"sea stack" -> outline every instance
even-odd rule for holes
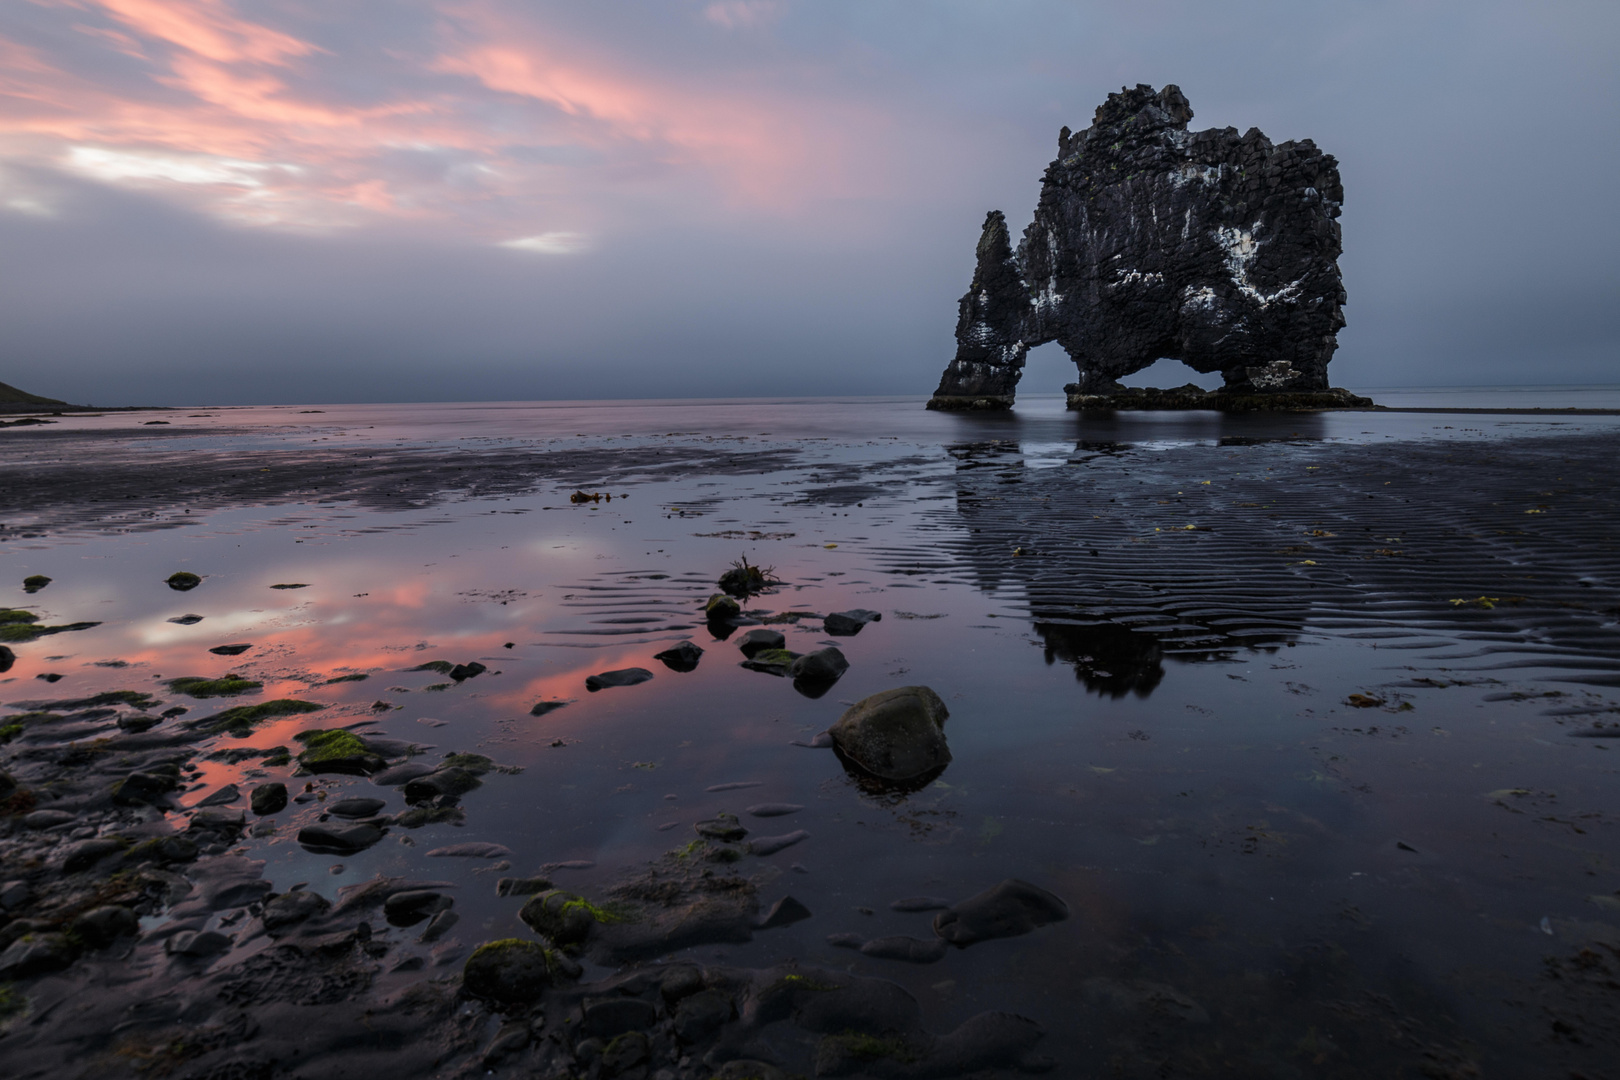
[[[1066,387],[1069,408],[1314,408],[1371,405],[1367,400],[1329,387],[1327,372],[1346,302],[1338,265],[1343,190],[1335,159],[1307,139],[1274,145],[1257,128],[1187,131],[1194,111],[1178,87],[1141,85],[1110,95],[1083,132],[1061,129],[1057,158],[1047,168],[1035,217],[1014,251],[1001,211],[986,216],[972,285],[960,302],[956,353],[927,408],[949,410],[1010,409],[1029,348],[1057,340],[1077,365],[1079,379]],[[1193,385],[1170,391],[1129,391],[1117,381],[1163,358],[1178,359],[1201,373],[1221,372],[1225,386],[1208,394]]]

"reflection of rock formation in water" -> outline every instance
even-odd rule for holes
[[[1166,358],[1179,359],[1199,372],[1222,372],[1224,389],[1207,398],[1195,386],[1180,389],[1174,401],[1136,402],[1163,407],[1241,408],[1371,404],[1328,386],[1326,367],[1335,349],[1345,298],[1338,266],[1342,188],[1335,159],[1307,140],[1274,145],[1256,128],[1240,136],[1235,128],[1188,132],[1192,109],[1178,88],[1141,86],[1110,95],[1086,131],[1060,133],[1058,158],[1046,170],[1038,208],[1015,253],[1002,212],[989,213],[978,245],[975,278],[960,303],[956,357],[946,369],[929,409],[1009,408],[1030,348],[1056,339],[1077,364],[1080,379],[1069,388],[1071,409],[1120,404],[1118,379]]]
[[[1045,642],[1045,655],[1048,665],[1059,659],[1074,666],[1077,678],[1090,690],[1114,698],[1122,697],[1133,690],[1140,697],[1147,697],[1163,678],[1164,647],[1151,632],[1140,632],[1112,622],[1098,621],[1090,623],[1068,623],[1036,622],[1035,629]]]

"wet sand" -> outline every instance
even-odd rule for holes
[[[6,976],[0,1058],[15,1076],[621,1075],[1245,1075],[1601,1075],[1616,1052],[1620,924],[1615,751],[1620,749],[1620,507],[1609,476],[1620,440],[1614,425],[1382,417],[919,420],[875,410],[832,425],[786,406],[737,414],[514,417],[477,428],[356,412],[246,417],[228,410],[135,430],[129,417],[5,430],[3,603],[72,629],[20,642],[0,684],[0,766],[15,782],[3,828]],[[879,783],[816,739],[852,701],[917,683],[946,701],[952,763],[921,786]],[[1012,935],[950,945],[935,918],[1012,879],[1057,896],[1068,916]],[[819,696],[741,664],[736,639],[757,626],[780,631],[793,652],[837,646],[852,666]],[[539,989],[508,995],[466,964],[482,943],[512,939],[559,946]],[[306,772],[297,733],[344,728],[368,741],[388,773]],[[705,620],[701,607],[739,554],[782,579],[729,623]],[[542,878],[599,911],[577,939],[523,910],[525,878]],[[395,770],[439,766],[454,752],[478,783],[458,795],[412,793]],[[290,699],[322,707],[214,728],[227,709]],[[235,674],[260,687],[195,698],[170,682]],[[882,613],[853,636],[830,636],[822,617],[854,608]],[[305,840],[369,825],[378,839],[348,853]],[[261,815],[248,806],[253,787],[280,782],[296,801]],[[638,666],[652,679],[591,692],[586,676]],[[705,650],[691,671],[652,658],[684,639]],[[354,797],[383,800],[358,818],[325,811]],[[811,914],[760,926],[786,897]],[[713,834],[727,812],[748,832],[737,842]],[[163,584],[178,569],[203,578],[186,592]]]

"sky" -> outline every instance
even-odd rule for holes
[[[954,350],[953,326],[985,211],[1000,208],[1017,231],[1028,223],[1061,126],[1083,129],[1107,93],[1135,83],[1178,83],[1196,110],[1191,128],[1259,126],[1273,141],[1309,137],[1341,161],[1347,321],[1330,375],[1345,387],[1620,383],[1620,5],[1612,1],[1062,2],[919,0],[601,0],[8,0],[0,6],[0,381],[54,397],[104,405],[928,394]],[[1073,372],[1054,344],[1034,353],[1024,391],[1056,392]]]

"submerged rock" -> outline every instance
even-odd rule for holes
[[[785,636],[780,632],[764,628],[756,628],[748,631],[736,640],[736,644],[745,657],[752,658],[757,654],[766,650],[780,650],[785,648]]]
[[[836,682],[849,668],[849,661],[837,647],[827,647],[820,650],[803,655],[794,660],[788,668],[788,675],[794,679],[796,685],[801,684],[810,687],[824,689]]]
[[[849,708],[829,730],[838,749],[868,773],[887,780],[910,780],[944,767],[952,759],[942,730],[949,711],[936,693],[927,687],[915,686],[891,689],[868,697]]]
[[[690,672],[696,669],[700,658],[704,650],[691,641],[682,641],[678,645],[655,654],[653,658],[665,664],[670,670],[682,673]]]
[[[1327,367],[1344,321],[1339,216],[1344,195],[1336,160],[1307,139],[1274,145],[1257,129],[1186,130],[1194,111],[1178,87],[1140,85],[1109,96],[1086,131],[1059,133],[1058,156],[1047,169],[1036,214],[1014,253],[1003,214],[991,212],[982,230],[973,282],[959,304],[957,351],[928,406],[934,409],[1010,409],[1029,349],[1056,339],[1078,366],[1079,380],[1068,388],[1070,408],[1104,407],[1125,389],[1116,381],[1168,356],[1202,373],[1221,372],[1226,384],[1202,408],[1240,407],[1264,398],[1281,407],[1338,406],[1366,400],[1329,390]]]
[[[344,826],[318,824],[305,827],[298,834],[298,842],[306,848],[319,853],[336,854],[353,854],[372,846],[382,839],[384,831],[372,824],[359,824]]]
[[[1018,879],[1008,879],[941,912],[934,920],[934,932],[945,941],[963,948],[983,940],[1023,935],[1043,926],[1068,919],[1070,912],[1066,903],[1050,892]]]
[[[712,594],[704,608],[706,618],[712,622],[723,621],[739,616],[741,612],[741,607],[737,600],[723,593]]]
[[[250,807],[256,815],[265,816],[277,813],[286,807],[289,798],[286,785],[278,781],[257,785],[250,794]]]
[[[772,674],[780,677],[786,675],[793,662],[802,655],[782,648],[766,648],[754,653],[752,657],[741,662],[739,666],[752,670]]]
[[[386,802],[381,799],[362,797],[348,797],[329,804],[324,808],[328,814],[345,819],[358,819],[372,817],[380,813],[386,807]]]
[[[333,773],[353,775],[368,775],[378,773],[386,767],[386,761],[368,747],[364,740],[345,729],[311,729],[295,735],[294,739],[307,747],[298,756],[298,763],[311,773]]]
[[[831,613],[824,619],[824,631],[834,636],[855,636],[869,622],[881,621],[882,617],[880,612],[868,609],[853,609],[848,611]]]
[[[166,584],[175,591],[189,591],[201,584],[202,578],[191,572],[179,571],[170,575],[166,580]]]
[[[604,672],[588,676],[586,680],[587,691],[596,692],[605,688],[631,686],[653,679],[653,673],[643,668],[634,667]]]

